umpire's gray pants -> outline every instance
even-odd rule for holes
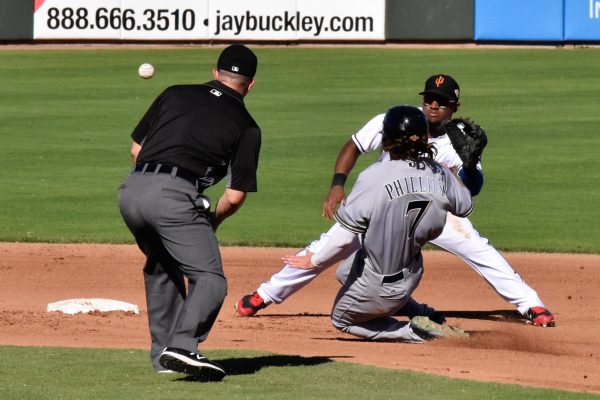
[[[119,192],[119,205],[122,217],[133,234],[139,247],[147,257],[144,273],[149,325],[151,337],[151,356],[153,367],[157,370],[163,369],[158,362],[161,353],[165,347],[176,347],[196,353],[198,344],[206,339],[223,303],[228,287],[223,273],[220,253],[214,232],[205,214],[197,209],[199,193],[192,184],[180,178],[165,174],[133,172],[126,179]],[[184,276],[188,281],[187,294]]]
[[[413,333],[409,321],[399,321],[391,316],[412,300],[411,295],[418,285],[422,276],[422,257],[418,260],[416,265],[402,269],[403,277],[391,282],[384,282],[384,276],[374,272],[363,255],[362,251],[358,251],[355,256],[348,276],[343,286],[338,293],[332,311],[332,323],[337,329],[361,338],[377,341],[409,341],[422,342],[421,338]]]

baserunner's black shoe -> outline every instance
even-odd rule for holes
[[[204,382],[213,381],[219,381],[223,379],[226,374],[223,368],[216,363],[199,354],[178,348],[171,347],[167,347],[162,353],[158,362],[166,369],[187,374],[193,379]]]

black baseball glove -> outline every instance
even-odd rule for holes
[[[487,143],[487,137],[484,130],[467,117],[466,119],[453,119],[445,125],[445,131],[449,138],[456,152],[462,161],[464,169],[471,169],[475,167],[479,161],[482,153]]]

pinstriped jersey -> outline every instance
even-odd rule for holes
[[[419,259],[421,248],[429,241],[440,235],[445,224],[447,212],[463,217],[471,213],[472,205],[470,193],[447,168],[434,161],[423,159],[417,163],[401,160],[386,160],[372,165],[360,174],[350,194],[336,212],[335,217],[343,228],[363,235],[363,248],[374,271],[382,275],[391,275],[406,267],[410,267]]]

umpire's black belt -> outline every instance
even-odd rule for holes
[[[181,167],[163,164],[151,163],[139,163],[135,165],[134,171],[138,172],[160,174],[169,174],[174,177],[178,177],[183,179],[189,182],[195,186],[197,186],[197,175],[192,172]]]
[[[391,283],[404,279],[404,271],[402,270],[396,274],[384,276],[382,280],[382,283]]]

